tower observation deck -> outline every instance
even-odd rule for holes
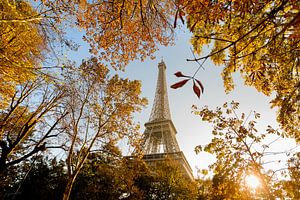
[[[158,76],[154,102],[149,120],[145,125],[145,130],[143,136],[142,150],[144,155],[143,159],[144,159],[147,164],[151,166],[155,166],[158,162],[162,162],[167,158],[177,161],[179,164],[182,172],[188,179],[194,180],[192,170],[182,151],[180,149],[178,143],[176,139],[176,135],[177,131],[171,119],[167,90],[166,77],[166,65],[162,60],[158,65]]]

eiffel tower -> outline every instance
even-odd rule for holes
[[[159,162],[164,161],[167,157],[178,162],[180,166],[182,172],[189,180],[194,180],[191,168],[183,153],[180,149],[178,143],[176,139],[176,135],[177,131],[172,121],[170,112],[168,99],[166,79],[166,65],[162,60],[158,65],[158,76],[155,97],[149,121],[145,125],[145,130],[143,136],[143,143],[142,150],[144,155],[143,160],[150,166],[154,166]]]

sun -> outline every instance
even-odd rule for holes
[[[245,181],[246,183],[250,188],[255,189],[260,186],[261,183],[260,182],[258,178],[254,175],[248,175],[245,177]]]

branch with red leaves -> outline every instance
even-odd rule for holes
[[[193,77],[184,75],[185,74],[181,74],[183,73],[179,71],[174,74],[177,77],[183,77],[187,79],[184,79],[172,85],[171,84],[171,88],[176,89],[181,87],[185,85],[188,81],[193,80],[193,90],[197,97],[200,98],[202,92],[203,94],[204,90],[204,87],[200,80],[197,79]]]

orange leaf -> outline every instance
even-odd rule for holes
[[[171,84],[171,88],[176,89],[180,87],[181,87],[187,83],[190,79],[187,79],[183,80],[172,85]]]

